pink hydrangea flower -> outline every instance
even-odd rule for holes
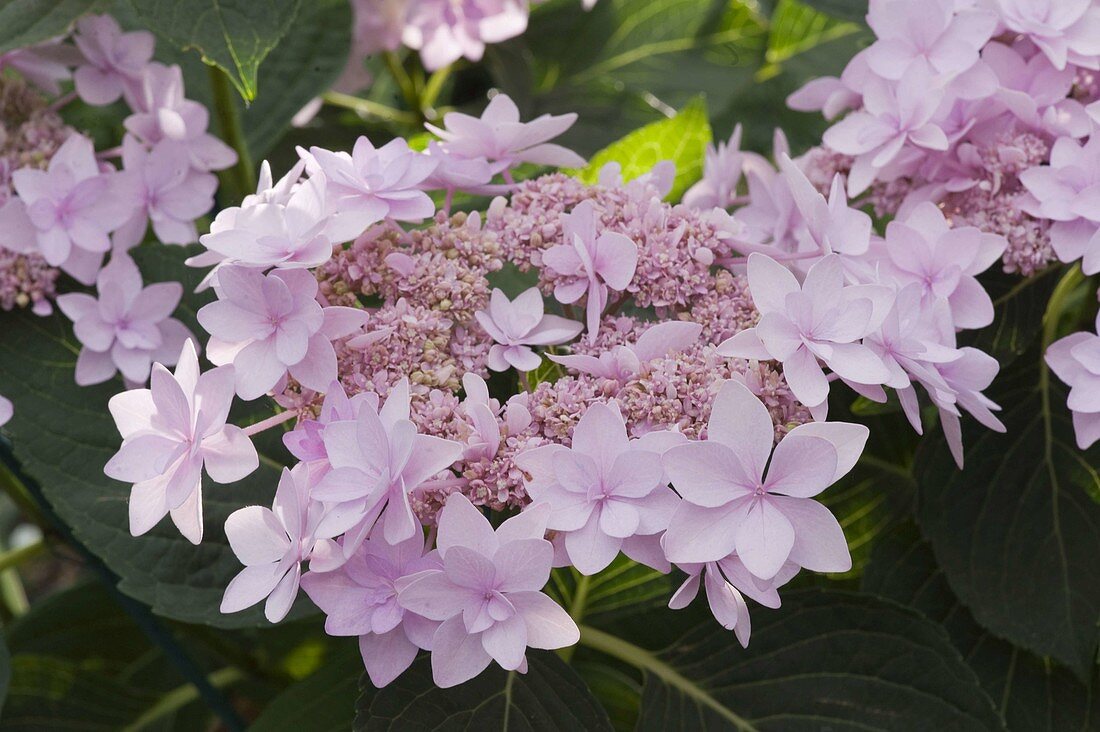
[[[91,105],[107,105],[119,99],[126,88],[139,82],[145,67],[152,59],[155,43],[154,35],[146,30],[123,33],[117,21],[109,15],[88,15],[77,20],[73,41],[86,60],[74,73],[75,88],[81,99]]]
[[[58,40],[52,40],[31,47],[15,49],[0,54],[0,72],[9,67],[22,75],[26,80],[48,94],[57,95],[61,93],[60,82],[71,78],[71,68],[82,60],[79,52]]]
[[[255,199],[234,210],[231,217],[219,215],[210,233],[201,237],[200,242],[224,263],[233,263],[253,268],[312,268],[322,265],[331,258],[337,232],[326,214],[325,176],[316,176],[297,186],[290,186],[287,178],[272,186],[268,169],[268,188],[256,194]]]
[[[610,231],[597,232],[596,210],[591,201],[586,200],[577,205],[572,212],[561,216],[563,244],[556,245],[543,252],[543,264],[561,276],[554,289],[555,299],[565,304],[574,303],[587,294],[586,315],[590,342],[594,343],[598,332],[600,316],[607,304],[609,289],[624,291],[633,278],[638,262],[638,247],[628,236]]]
[[[1097,56],[1100,56],[1100,9],[1090,0],[993,0],[993,5],[999,13],[1001,21],[1008,30],[1025,35],[1048,57],[1055,68],[1061,69],[1070,63],[1093,69],[1100,68]]]
[[[666,321],[649,326],[638,338],[636,343],[616,346],[595,356],[589,355],[549,355],[550,360],[582,373],[623,383],[638,375],[649,362],[676,352],[684,351],[697,342],[703,328],[700,324],[684,321]]]
[[[183,287],[177,282],[156,283],[143,288],[140,273],[134,261],[124,254],[116,253],[109,264],[101,270],[97,278],[98,299],[84,293],[66,293],[57,298],[58,307],[74,324],[74,333],[83,345],[76,364],[75,375],[76,383],[82,386],[108,381],[120,370],[130,384],[143,384],[148,380],[153,361],[171,367],[191,334],[181,322],[171,317],[182,297]]]
[[[871,3],[866,20],[878,38],[867,51],[867,62],[874,73],[886,79],[899,80],[914,63],[928,64],[940,78],[950,79],[971,68],[979,59],[979,51],[992,35],[997,25],[997,15],[986,10],[974,8],[957,11],[955,0],[938,0],[917,4],[903,0],[885,0]]]
[[[802,171],[785,153],[779,156],[779,165],[784,179],[790,190],[792,198],[802,218],[808,238],[824,254],[833,252],[853,256],[865,254],[870,246],[872,228],[872,218],[864,212],[849,207],[841,175],[834,176],[828,199],[816,190]]]
[[[50,265],[62,268],[83,284],[93,284],[105,253],[111,249],[109,234],[123,224],[132,214],[134,203],[118,192],[120,181],[118,174],[101,172],[91,140],[75,133],[55,152],[46,170],[23,168],[12,173],[12,183],[18,196],[8,200],[0,210],[0,245],[18,252],[38,250]]]
[[[849,471],[857,460],[869,435],[866,426],[843,423],[817,423],[798,426],[773,448],[773,427],[766,408],[745,386],[735,381],[726,381],[716,397],[708,425],[707,440],[671,447],[661,459],[674,487],[683,500],[673,513],[663,544],[669,561],[701,563],[720,561],[734,552],[751,574],[764,581],[774,578],[788,561],[814,571],[841,572],[851,568],[851,560],[841,527],[831,513],[813,498]]]
[[[1071,410],[1078,446],[1083,451],[1100,439],[1100,336],[1086,332],[1077,332],[1058,340],[1049,346],[1045,355],[1046,362],[1059,378],[1071,387],[1066,405]],[[1095,328],[1100,332],[1100,315]]]
[[[661,450],[679,437],[653,432],[641,440],[629,441],[625,423],[617,405],[597,403],[590,405],[573,431],[571,449],[559,444],[550,444],[519,454],[515,463],[530,477],[526,482],[527,492],[536,503],[545,502],[551,507],[547,527],[564,534],[564,551],[570,563],[586,576],[606,569],[622,549],[630,554],[630,540],[635,537],[656,535],[665,529],[678,501],[675,494],[669,489],[661,467]]]
[[[716,149],[713,144],[708,144],[705,155],[703,178],[685,192],[682,199],[683,204],[701,210],[715,208],[728,208],[734,204],[737,198],[737,188],[742,176],[745,154],[740,149],[742,134],[742,126],[737,123],[728,142],[720,142]]]
[[[719,352],[726,356],[756,359],[774,359],[783,363],[783,373],[793,394],[813,411],[823,409],[829,392],[829,383],[819,363],[819,358],[843,379],[859,384],[882,384],[891,376],[881,359],[859,341],[877,328],[887,314],[893,297],[891,289],[881,285],[845,285],[842,265],[837,255],[828,255],[813,265],[801,286],[790,271],[770,258],[754,252],[748,259],[748,278],[753,299],[761,315],[758,325],[741,332],[719,345]]]
[[[247,267],[229,266],[219,270],[218,291],[220,299],[201,308],[197,315],[199,322],[212,336],[207,351],[212,362],[219,365],[233,363],[236,368],[237,392],[245,400],[255,399],[272,390],[287,373],[306,387],[322,393],[337,377],[336,355],[331,341],[358,332],[369,318],[364,310],[345,307],[322,307],[317,301],[318,283],[312,272],[300,269],[275,271],[267,275]]]
[[[848,180],[848,194],[854,197],[866,190],[884,168],[894,161],[907,145],[929,151],[946,151],[949,146],[948,136],[935,118],[945,94],[923,64],[915,64],[895,83],[872,77],[863,88],[863,109],[850,114],[825,132],[824,142],[835,151],[855,157]]]
[[[287,615],[297,595],[301,576],[301,562],[311,560],[318,540],[333,538],[318,532],[324,512],[324,506],[310,497],[311,477],[309,466],[298,464],[292,469],[283,469],[271,509],[259,506],[247,506],[233,512],[226,520],[225,532],[234,553],[245,566],[230,582],[225,591],[220,608],[221,613],[233,613],[250,607],[266,599],[265,615],[270,622],[277,623]]]
[[[320,481],[315,490],[314,497],[327,503],[342,505],[332,520],[343,522],[341,528],[347,532],[343,544],[344,556],[350,556],[377,524],[382,538],[391,543],[403,542],[420,529],[409,503],[409,494],[427,480],[450,467],[462,454],[462,444],[434,436],[418,434],[416,427],[409,419],[410,409],[408,379],[403,379],[392,391],[380,409],[361,408],[355,421],[345,420],[330,423],[324,429],[323,437],[325,449],[332,468]]]
[[[359,235],[370,226],[386,218],[404,221],[418,221],[431,217],[435,212],[435,205],[420,186],[437,167],[437,160],[409,148],[405,140],[398,138],[376,149],[367,137],[361,135],[356,142],[351,154],[312,147],[308,153],[307,170],[318,170],[325,175],[328,210],[338,216],[340,234],[337,241],[345,241]]]
[[[544,304],[538,288],[531,288],[510,301],[501,289],[494,289],[491,295],[489,309],[474,313],[478,322],[495,341],[489,352],[488,367],[496,371],[504,371],[511,367],[523,372],[537,370],[542,358],[532,350],[531,346],[544,346],[565,343],[576,337],[585,326],[580,323],[558,316],[544,314]]]
[[[188,151],[181,143],[164,139],[150,150],[130,134],[123,139],[122,154],[124,172],[120,179],[118,195],[126,195],[137,204],[135,213],[128,222],[121,227],[114,237],[114,246],[128,249],[142,242],[149,222],[159,241],[166,244],[191,244],[199,239],[194,221],[212,208],[218,183],[215,175],[199,171],[191,167]]]
[[[1059,138],[1051,149],[1049,165],[1031,168],[1020,173],[1020,181],[1030,195],[1020,197],[1019,206],[1030,215],[1054,221],[1049,232],[1052,247],[1062,262],[1073,262],[1080,258],[1083,272],[1090,275],[1100,272],[1100,135],[1093,134],[1085,144],[1068,137]]]
[[[398,604],[429,619],[443,621],[433,636],[431,663],[436,686],[449,688],[475,677],[494,661],[507,670],[526,671],[526,648],[530,647],[551,650],[576,644],[580,633],[572,618],[548,596],[540,592],[548,580],[553,559],[553,547],[544,538],[549,509],[537,504],[503,523],[495,532],[488,520],[462,494],[452,494],[440,514],[437,547],[444,567],[410,576],[399,583]]]
[[[924,298],[942,298],[948,302],[955,327],[970,329],[982,328],[994,321],[993,304],[988,294],[975,277],[1001,257],[1008,243],[999,235],[986,233],[975,227],[952,228],[937,205],[926,201],[913,208],[905,217],[889,222],[883,247],[885,258],[881,263],[882,274],[902,287],[911,283],[919,284]]]
[[[497,43],[522,34],[527,26],[528,11],[527,4],[521,0],[412,0],[406,17],[402,40],[409,47],[419,51],[425,67],[430,71],[439,69],[464,57],[472,61],[480,61],[487,43]]]
[[[181,142],[188,151],[192,166],[201,171],[221,170],[236,163],[237,157],[234,150],[216,137],[208,133],[209,113],[204,105],[185,98],[182,72],[179,66],[165,66],[153,61],[145,67],[140,83],[126,88],[126,100],[135,112],[124,120],[124,128],[151,146],[165,139]]]
[[[444,114],[444,129],[429,124],[425,126],[443,140],[445,150],[454,155],[468,159],[483,157],[488,160],[494,173],[509,169],[520,163],[565,167],[582,167],[586,161],[575,153],[561,146],[547,142],[560,135],[572,126],[578,117],[573,113],[557,116],[545,114],[527,123],[521,122],[518,108],[508,95],[499,93],[492,98],[479,118],[457,112]]]
[[[302,587],[317,606],[326,614],[325,632],[334,636],[358,636],[361,654],[371,682],[379,689],[389,684],[411,665],[420,649],[431,650],[433,636],[439,624],[404,608],[398,601],[397,584],[420,572],[439,569],[443,566],[435,552],[424,555],[424,534],[417,532],[408,539],[393,545],[377,535],[368,538],[343,566],[331,572],[309,571],[302,579]]]
[[[258,468],[258,455],[248,436],[239,427],[225,424],[233,397],[234,375],[232,367],[215,368],[200,375],[197,354],[192,341],[188,340],[183,347],[174,375],[158,363],[152,368],[151,387],[123,392],[110,399],[109,408],[123,440],[120,450],[107,463],[103,471],[111,478],[133,484],[129,505],[130,530],[135,537],[144,534],[168,514],[181,533],[195,545],[201,542],[203,530],[201,479],[203,468],[216,483],[228,484],[242,479]]]
[[[1092,128],[1087,112],[1081,102],[1070,97],[1077,71],[1073,66],[1057,70],[1043,54],[1035,54],[1029,60],[1017,49],[998,43],[989,43],[982,50],[982,60],[996,75],[1000,85],[995,96],[1015,117],[1028,126],[1054,136],[1067,136],[1078,138],[1088,135]]]

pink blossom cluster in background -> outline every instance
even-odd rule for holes
[[[171,316],[183,292],[178,282],[143,286],[137,267],[126,253],[145,239],[148,229],[164,244],[188,244],[199,240],[195,220],[213,208],[217,177],[212,173],[236,163],[236,153],[208,131],[209,114],[205,107],[184,97],[182,70],[153,61],[154,36],[146,31],[124,32],[110,15],[81,17],[70,37],[0,55],[0,68],[12,68],[20,77],[0,78],[0,97],[4,103],[4,144],[0,151],[0,308],[31,307],[40,315],[51,313],[53,299],[73,322],[82,347],[76,369],[77,384],[103,383],[120,371],[128,384],[147,382],[152,363],[173,364],[190,332]],[[117,149],[95,151],[91,138],[63,124],[56,110],[76,99],[96,107],[124,101],[131,113],[125,120],[125,136]],[[56,295],[58,273],[65,273],[83,285],[97,285],[98,298],[84,293]],[[72,82],[72,91],[62,95],[62,85]],[[56,98],[48,106],[43,94]]]
[[[865,426],[828,420],[830,393],[840,386],[877,403],[895,397],[915,430],[922,431],[922,402],[935,408],[955,461],[963,465],[962,414],[1003,432],[987,390],[999,370],[997,360],[958,337],[994,322],[994,305],[977,277],[995,265],[1026,277],[1058,259],[1100,271],[1094,130],[1100,48],[1093,5],[1038,0],[971,5],[875,0],[867,17],[877,39],[836,79],[818,79],[790,98],[792,106],[838,118],[820,146],[793,160],[779,132],[772,160],[740,150],[740,129],[706,156],[703,177],[678,204],[666,201],[675,172],[668,162],[628,182],[613,163],[591,185],[558,171],[515,182],[517,164],[580,167],[580,156],[552,142],[577,119],[571,114],[522,121],[515,103],[497,93],[481,116],[448,113],[424,153],[399,138],[380,146],[361,136],[350,152],[300,147],[299,162],[278,180],[265,163],[257,192],[218,214],[191,265],[211,268],[204,282],[217,297],[198,312],[213,369],[200,373],[196,343],[169,317],[181,293],[167,286],[143,287],[125,251],[150,222],[164,240],[194,238],[188,206],[211,195],[200,181],[229,159],[205,132],[205,111],[182,98],[175,71],[147,61],[142,44],[101,18],[76,30],[86,61],[76,72],[77,93],[89,100],[125,97],[133,107],[120,172],[98,163],[89,141],[74,133],[59,143],[45,170],[18,169],[2,215],[36,237],[36,255],[70,272],[115,245],[118,251],[98,276],[98,294],[58,298],[87,351],[77,378],[152,379],[110,401],[123,442],[106,474],[131,484],[130,530],[139,536],[168,516],[190,542],[202,542],[202,473],[217,483],[234,483],[258,468],[252,435],[285,424],[284,443],[298,462],[283,471],[271,504],[234,511],[224,530],[243,567],[224,592],[223,612],[261,604],[272,623],[287,617],[301,588],[325,613],[328,634],[358,637],[369,677],[378,687],[393,681],[426,649],[437,686],[459,685],[492,664],[524,672],[527,648],[556,649],[577,643],[579,628],[544,588],[553,566],[596,575],[623,555],[664,574],[676,567],[688,577],[668,603],[682,609],[703,589],[716,620],[749,643],[749,601],[778,608],[781,588],[801,570],[844,573],[852,564],[840,525],[817,496],[853,469],[869,436]],[[370,31],[419,49],[429,67],[480,55],[483,45],[523,30],[525,2],[413,2],[387,5],[399,33]],[[1078,333],[1052,344],[1046,360],[1067,384],[1081,447],[1100,438],[1097,335]],[[283,410],[243,428],[227,422],[232,402],[266,397]],[[451,213],[456,192],[493,198],[475,210]],[[149,363],[182,339],[176,370]],[[61,72],[16,56],[29,79]],[[113,211],[122,200],[142,200],[141,210]],[[878,232],[865,206],[891,220]]]

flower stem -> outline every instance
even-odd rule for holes
[[[571,618],[579,625],[584,617],[591,578],[574,570],[576,584],[571,603],[568,611]],[[565,663],[569,663],[577,646],[568,646],[557,651]]]
[[[193,684],[184,684],[168,692],[155,704],[130,725],[124,728],[125,732],[145,729],[154,723],[168,717],[199,698],[199,692]],[[245,675],[239,670],[229,666],[207,675],[207,680],[212,688],[221,689],[245,679]]]
[[[282,424],[297,417],[297,412],[288,410],[274,415],[251,425],[242,428],[245,435],[250,437],[271,428]]]
[[[400,89],[406,103],[415,114],[419,117],[421,111],[419,94],[412,79],[406,71],[400,59],[395,52],[389,51],[382,54],[387,67]]]
[[[374,117],[389,122],[412,125],[417,124],[418,120],[416,115],[384,105],[374,101],[330,90],[322,95],[322,100],[329,105],[352,110],[364,117]]]
[[[48,107],[49,111],[56,112],[66,106],[73,101],[77,99],[78,94],[74,91],[70,91],[54,100]]]
[[[40,538],[35,541],[18,548],[6,551],[0,554],[0,572],[8,569],[17,567],[26,561],[35,557],[45,552],[46,548],[46,544],[44,538]]]
[[[654,675],[667,685],[674,688],[695,701],[698,705],[707,707],[739,729],[746,732],[757,730],[750,722],[732,712],[700,685],[683,675],[652,652],[632,644],[620,638],[589,626],[581,625],[580,644],[602,652]]]
[[[426,84],[422,95],[419,101],[421,110],[424,114],[433,109],[435,101],[437,100],[444,85],[454,69],[454,64],[450,64],[431,74]]]
[[[251,157],[227,75],[215,66],[208,67],[215,111],[224,141],[236,151],[238,159],[236,165],[228,171],[223,171],[223,185],[227,180],[232,181],[231,189],[234,193],[233,201],[240,201],[246,195],[254,191],[256,187],[256,180]]]

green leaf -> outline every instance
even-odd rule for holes
[[[806,4],[821,12],[838,19],[863,23],[868,10],[868,0],[801,0]]]
[[[250,0],[129,0],[143,25],[180,49],[196,49],[207,64],[216,66],[226,73],[243,98],[250,102],[258,95],[257,74],[260,64],[289,30],[302,0],[267,0],[261,3]]]
[[[1100,444],[1084,452],[1077,450],[1064,387],[1039,366],[1040,355],[1034,350],[1017,360],[1012,369],[1000,375],[987,395],[1005,409],[1000,415],[1008,431],[1002,435],[965,420],[965,470],[957,470],[942,436],[927,439],[916,460],[919,489],[919,522],[953,591],[981,625],[997,635],[1042,656],[1050,656],[1072,668],[1083,679],[1088,677],[1096,657],[1100,606],[1100,505],[1088,495],[1100,487]]]
[[[999,712],[1010,730],[1033,732],[1094,729],[1100,721],[1092,707],[1092,692],[1063,667],[1047,662],[992,635],[981,628],[951,590],[942,571],[936,564],[931,547],[920,535],[915,525],[906,523],[877,543],[863,577],[862,589],[918,609],[933,621],[943,624],[956,647],[974,670],[990,698],[997,702]]]
[[[553,571],[547,590],[574,618],[601,628],[612,627],[625,616],[634,615],[665,606],[675,589],[671,576],[637,563],[620,553],[609,567],[593,576],[584,576],[572,568],[558,568]]]
[[[748,88],[763,56],[765,27],[755,4],[722,0],[601,0],[589,13],[577,12],[575,0],[560,0],[537,8],[523,37],[487,49],[487,64],[498,86],[513,97],[526,114],[577,112],[580,120],[559,141],[587,156],[644,124],[665,118],[702,92],[713,109],[724,109],[741,90]]]
[[[3,638],[0,638],[0,713],[2,713],[8,694],[11,677],[11,657]]]
[[[588,626],[582,627],[582,644],[646,672],[638,730],[780,730],[799,729],[924,730],[935,729],[996,730],[1002,727],[992,704],[942,629],[914,611],[870,596],[843,592],[813,590],[784,593],[783,607],[775,611],[754,608],[752,637],[747,651],[740,648],[732,633],[707,620],[666,649],[657,653]],[[665,621],[654,616],[651,625]]]
[[[980,330],[968,333],[966,345],[971,345],[996,357],[1003,368],[1032,347],[1042,328],[1043,316],[1048,302],[1058,281],[1058,275],[1065,269],[1058,266],[1049,267],[1035,275],[1024,278],[1016,274],[1006,274],[996,266],[979,278],[982,284],[993,300],[995,315],[993,324]]]
[[[78,17],[94,9],[101,0],[8,0],[0,4],[0,53],[36,44],[65,34]]]
[[[411,668],[388,686],[380,690],[375,689],[364,673],[354,729],[364,731],[388,729],[431,729],[439,732],[465,730],[537,730],[548,732],[559,730],[582,730],[597,732],[611,729],[607,714],[592,696],[576,673],[552,653],[541,651],[527,651],[528,671],[524,674],[505,671],[495,664],[471,681],[446,689],[435,688],[432,678],[429,657],[423,654]]]
[[[770,64],[779,64],[797,55],[822,44],[858,32],[860,27],[852,23],[840,21],[813,9],[810,5],[794,0],[779,0],[770,20],[765,59]]]
[[[667,199],[678,201],[688,187],[701,177],[705,151],[712,138],[704,97],[696,97],[673,117],[647,125],[634,131],[592,156],[587,166],[578,173],[578,178],[587,183],[594,183],[598,180],[600,169],[609,162],[620,163],[624,181],[628,181],[648,172],[660,161],[671,160],[676,166],[676,178]]]
[[[351,727],[359,694],[358,681],[364,667],[353,639],[343,639],[348,644],[312,674],[291,685],[268,704],[262,713],[249,727],[249,732],[270,732],[306,730],[313,732],[343,732]]]
[[[278,477],[276,466],[283,457],[275,434],[257,445],[277,458],[262,458],[259,470],[242,482],[225,487],[204,479],[203,494],[206,529],[202,545],[193,546],[166,520],[145,536],[133,538],[128,531],[127,504],[130,486],[107,478],[101,468],[119,447],[120,439],[106,406],[109,398],[123,387],[119,381],[81,389],[74,382],[74,365],[79,348],[65,319],[59,315],[43,319],[25,312],[0,314],[0,392],[11,397],[17,413],[6,429],[12,438],[14,453],[25,471],[39,483],[48,501],[79,539],[121,578],[120,588],[166,617],[227,628],[264,624],[260,608],[225,616],[218,609],[224,588],[241,567],[229,547],[222,528],[227,514],[246,504],[270,505]],[[190,294],[202,273],[181,263],[198,249],[155,245],[138,248],[134,254],[147,282],[173,280],[182,282],[187,296],[176,314],[194,330],[194,312],[209,296],[198,298]],[[250,413],[233,415],[233,420],[255,421],[255,405]]]

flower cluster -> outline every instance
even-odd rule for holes
[[[146,31],[124,32],[111,16],[90,14],[78,20],[71,35],[41,45],[0,54],[0,67],[14,70],[0,81],[0,310],[28,307],[41,316],[51,313],[53,300],[72,321],[82,346],[76,369],[76,383],[84,385],[107,381],[120,371],[130,386],[147,382],[153,362],[174,365],[189,331],[171,316],[183,292],[178,282],[144,286],[137,268],[127,252],[144,240],[148,229],[164,244],[188,244],[199,240],[195,220],[213,208],[217,178],[212,172],[234,164],[237,153],[207,131],[209,113],[203,105],[185,98],[181,68],[153,62],[154,36]],[[96,152],[92,139],[65,124],[57,111],[77,99],[90,106],[112,105],[122,99],[130,112],[120,146]],[[99,299],[86,293],[57,294],[57,282],[63,272],[82,285],[96,285]]]
[[[1045,0],[915,4],[901,0],[872,0],[867,18],[876,41],[851,59],[840,78],[815,79],[789,98],[792,108],[821,111],[830,119],[843,115],[825,134],[823,144],[797,161],[819,190],[824,190],[836,172],[845,175],[847,194],[873,206],[877,214],[895,216],[885,240],[898,240],[897,250],[877,259],[918,289],[923,300],[931,289],[948,298],[949,323],[941,326],[937,346],[953,346],[952,328],[981,327],[991,321],[992,308],[973,277],[999,256],[1006,272],[1031,276],[1055,260],[1079,264],[1086,275],[1100,272],[1100,212],[1095,195],[1100,181],[1100,90],[1091,81],[1100,65],[1100,10],[1095,3]],[[915,374],[903,358],[896,363],[926,388],[943,414],[942,387],[945,381],[957,395],[953,401],[991,427],[997,424],[980,392],[997,368],[972,352],[961,360],[938,362],[939,381]],[[1056,371],[1075,384],[1078,376],[1064,342],[1047,356]],[[1077,399],[1071,398],[1081,443],[1091,443],[1092,432]],[[1004,239],[1003,246],[991,240],[960,243],[969,227]],[[916,416],[915,399],[904,390],[902,403],[913,420]],[[893,330],[915,320],[899,311]],[[957,421],[950,415],[944,427],[957,434]]]
[[[967,413],[992,430],[1004,430],[985,391],[999,369],[994,357],[958,342],[958,333],[991,324],[995,307],[977,277],[1000,260],[1012,271],[1031,272],[1047,261],[1034,232],[1060,256],[1074,246],[1091,270],[1093,171],[1072,167],[1094,154],[1086,106],[1069,89],[1029,116],[1026,102],[1051,94],[1051,82],[1023,83],[1002,54],[1060,73],[1099,54],[1068,19],[1057,33],[1014,6],[996,12],[935,2],[930,13],[889,1],[872,3],[870,21],[879,38],[838,80],[820,80],[795,96],[795,105],[850,113],[831,129],[824,146],[794,161],[779,133],[773,161],[740,150],[740,130],[707,154],[703,179],[678,203],[665,202],[675,171],[668,162],[629,182],[613,163],[591,185],[559,172],[514,182],[519,163],[575,167],[584,161],[551,141],[573,124],[575,114],[524,121],[508,96],[496,94],[480,117],[450,112],[423,153],[398,138],[380,147],[361,136],[350,152],[299,148],[300,161],[279,181],[264,166],[258,191],[218,214],[191,264],[211,268],[204,282],[217,296],[197,313],[214,369],[200,376],[189,340],[174,376],[155,365],[151,387],[116,396],[111,407],[125,440],[107,473],[133,484],[131,532],[141,534],[167,514],[191,541],[201,540],[201,472],[218,482],[232,481],[256,467],[250,435],[289,422],[283,441],[298,463],[284,470],[270,507],[248,506],[230,515],[225,532],[244,567],[226,590],[221,610],[231,613],[261,603],[273,623],[288,615],[301,588],[325,612],[327,633],[358,637],[369,677],[379,686],[392,682],[425,649],[438,686],[461,684],[493,663],[523,673],[527,648],[558,649],[578,641],[576,624],[543,589],[554,565],[593,576],[622,555],[656,570],[687,575],[669,607],[684,608],[703,585],[715,619],[749,643],[748,601],[778,608],[779,589],[800,571],[845,572],[852,564],[840,524],[816,497],[854,468],[869,436],[864,426],[828,420],[829,395],[837,381],[870,400],[885,402],[891,389],[916,431],[923,430],[921,398],[934,405],[954,457],[962,465],[961,415]],[[447,50],[440,28],[463,28],[463,42],[499,32],[513,3],[480,3],[476,35],[468,3],[410,3],[399,16],[405,41],[429,55]],[[1092,435],[1095,336],[1077,334],[1051,348],[1050,366],[1071,383],[1079,431]],[[137,333],[165,327],[129,317],[139,293],[120,303],[82,301],[77,326],[99,347],[127,349]],[[286,410],[244,429],[226,423],[233,394],[246,401],[270,396]],[[480,211],[450,213],[455,191],[492,198]],[[889,225],[876,233],[864,202],[891,214]],[[426,192],[443,192],[440,212]]]

